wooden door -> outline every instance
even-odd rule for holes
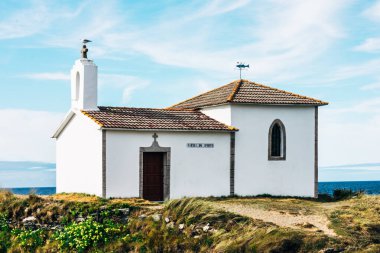
[[[163,163],[164,153],[158,152],[144,152],[143,155],[143,198],[148,200],[155,201],[163,201]]]

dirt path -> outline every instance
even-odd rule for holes
[[[245,205],[234,203],[215,203],[209,203],[217,208],[220,208],[230,212],[249,217],[262,220],[266,222],[271,222],[279,226],[285,227],[296,228],[311,231],[317,231],[319,230],[330,236],[337,236],[333,229],[328,228],[329,222],[327,218],[323,213],[319,215],[315,215],[291,214],[287,212],[282,212],[265,210],[258,208],[254,206]]]

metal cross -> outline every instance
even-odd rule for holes
[[[151,136],[154,138],[154,142],[157,142],[158,135],[155,133]]]

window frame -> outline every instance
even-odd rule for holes
[[[283,123],[280,119],[275,119],[272,123],[269,129],[268,140],[268,160],[271,161],[282,161],[286,160],[286,131],[285,127]],[[280,129],[281,135],[279,136],[281,136],[280,156],[272,156],[272,133],[273,127],[276,125],[278,125]]]

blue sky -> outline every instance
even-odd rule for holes
[[[164,107],[239,78],[234,66],[237,61],[249,63],[251,68],[243,73],[243,78],[328,101],[330,105],[320,109],[320,161],[322,178],[351,180],[364,177],[368,180],[380,180],[380,168],[367,165],[379,163],[380,117],[380,1],[348,0],[331,0],[252,1],[244,0],[226,1],[49,1],[21,1],[3,0],[0,4],[0,161],[29,161],[55,163],[54,141],[49,138],[70,106],[69,70],[78,57],[82,38],[91,39],[89,57],[93,59],[99,67],[99,105],[153,107]],[[368,164],[358,170],[331,169],[327,167],[352,164]]]

